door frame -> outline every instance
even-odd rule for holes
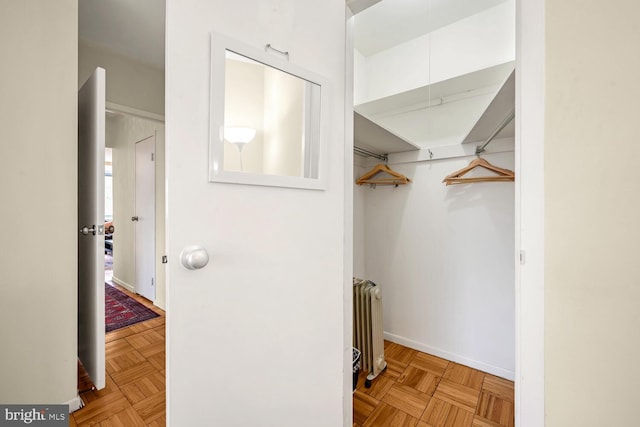
[[[156,166],[157,132],[154,130],[153,134],[139,140],[134,143],[134,211],[136,217],[140,214],[138,211],[138,186],[139,182],[138,177],[138,144],[145,142],[152,138],[153,149],[152,153],[153,171],[153,191],[151,192],[153,200],[153,206],[151,210],[153,217],[153,230],[152,234],[153,240],[153,246],[151,259],[152,261],[152,275],[153,297],[152,299],[138,291],[141,290],[141,284],[138,283],[138,275],[140,264],[138,261],[140,254],[139,252],[138,231],[139,220],[134,225],[134,268],[135,280],[134,285],[136,293],[146,298],[155,303],[157,295],[156,291],[157,277],[156,279],[157,261],[157,217],[156,213],[157,209],[156,185],[157,173]]]
[[[516,127],[515,148],[516,166],[515,207],[515,293],[516,331],[515,425],[521,427],[544,427],[545,402],[544,389],[544,127],[545,106],[544,102],[545,16],[544,0],[516,0]],[[345,101],[346,111],[353,110],[353,13],[347,4],[346,11],[346,70]],[[347,281],[345,285],[345,337],[352,335],[351,282]],[[350,143],[345,151],[345,165],[351,157],[353,117],[346,117],[345,137]],[[345,391],[345,426],[351,426],[352,396]],[[352,269],[352,242],[345,241],[345,270]],[[353,199],[349,192],[345,192],[345,218],[353,218]],[[352,236],[353,228],[347,221],[345,238]],[[353,172],[347,169],[344,174],[350,179]],[[344,185],[352,184],[349,179]],[[367,7],[358,7],[358,11]]]
[[[157,123],[163,126],[162,136],[166,128],[165,116],[134,108],[112,102],[106,102],[106,113],[118,114],[135,118],[138,118]],[[164,158],[164,151],[159,152],[158,149],[159,134],[157,128],[155,133],[156,141],[156,174],[161,173],[164,178],[162,181],[166,192],[166,184],[167,178],[165,174],[166,170],[166,166]],[[155,273],[156,287],[156,300],[152,301],[155,305],[166,312],[167,308],[166,299],[158,300],[158,280],[161,280],[161,270],[165,266],[156,258],[155,263],[156,265]],[[159,224],[159,212],[156,208],[156,257],[158,256],[166,254],[166,241],[161,253],[159,252],[158,241],[158,231],[162,229],[166,233],[166,228],[160,228],[166,219],[164,217]],[[130,291],[135,293],[135,283],[121,282],[115,278],[114,283]],[[161,294],[165,299],[167,294],[166,285],[166,278],[162,278],[164,284],[164,288]],[[158,203],[163,203],[156,191],[156,205],[158,208]],[[114,216],[116,211],[120,214],[122,209],[114,206]],[[162,207],[162,212],[166,212],[166,199]],[[118,243],[115,238],[114,243],[114,250],[117,250]],[[162,138],[162,150],[164,150],[165,144],[163,135]],[[124,217],[129,219],[132,213],[128,213]],[[135,240],[133,243],[133,254],[135,254]],[[158,179],[156,175],[156,185],[158,185]],[[132,235],[132,240],[136,237]],[[135,183],[133,191],[135,192]]]
[[[545,116],[545,7],[544,0],[516,0],[516,193],[515,220],[516,252],[515,286],[516,294],[516,355],[515,420],[516,426],[525,427],[544,426],[545,418],[544,378],[545,374],[544,353],[544,219],[544,138]]]

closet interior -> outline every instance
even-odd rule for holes
[[[465,0],[402,2],[382,0],[354,15],[354,276],[372,281],[382,288],[384,339],[420,351],[506,379],[515,379],[515,232],[514,228],[515,42],[515,0]]]

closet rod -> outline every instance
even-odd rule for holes
[[[385,154],[377,154],[361,148],[360,147],[354,146],[354,152],[357,154],[368,157],[373,157],[377,159],[382,161],[387,162],[388,158],[389,157]]]
[[[496,128],[481,146],[477,146],[476,149],[475,154],[478,155],[485,151],[486,146],[515,118],[515,109],[510,112]]]

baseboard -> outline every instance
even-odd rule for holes
[[[135,287],[121,280],[114,276],[112,279],[113,282],[118,285],[121,286],[129,291],[133,293],[135,293]]]
[[[477,369],[490,374],[513,381],[515,380],[515,372],[472,359],[453,353],[436,348],[396,335],[384,331],[384,338],[389,341],[423,352],[476,369]]]
[[[153,302],[154,306],[155,306],[161,309],[166,312],[165,304],[164,303],[160,303],[157,301],[155,301]]]
[[[84,403],[78,394],[76,397],[67,402],[65,402],[69,407],[69,413],[75,412],[83,407],[84,407]]]

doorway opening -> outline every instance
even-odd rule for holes
[[[111,282],[113,275],[113,248],[115,227],[112,232],[110,227],[113,227],[113,173],[112,148],[106,147],[105,150],[105,219],[105,283]]]

